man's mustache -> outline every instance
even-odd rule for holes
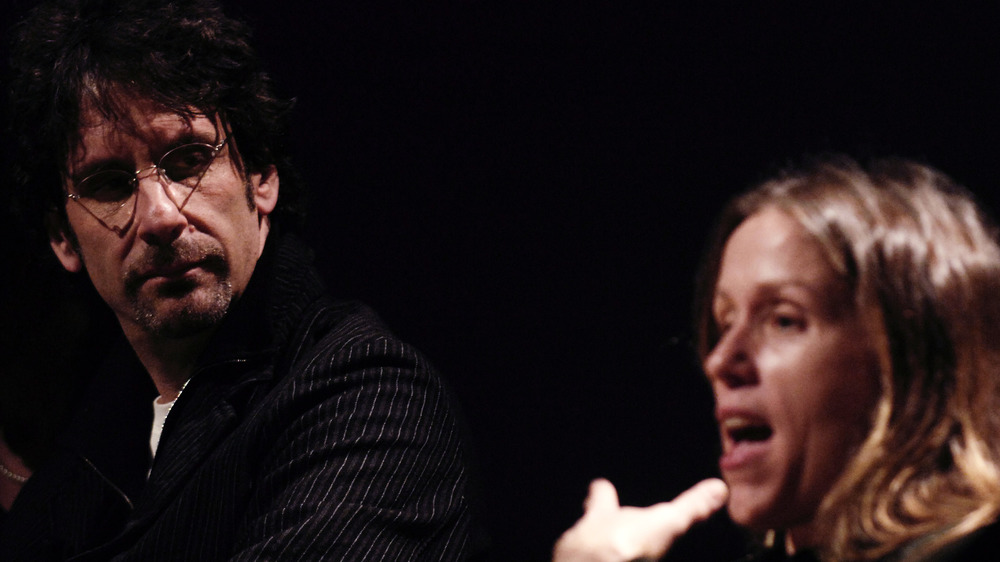
[[[145,279],[196,266],[222,276],[228,275],[229,268],[223,247],[213,240],[197,241],[188,239],[183,241],[177,240],[169,246],[152,246],[131,265],[125,275],[125,287],[128,292],[135,292]]]

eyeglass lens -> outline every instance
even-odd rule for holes
[[[122,170],[102,170],[87,177],[74,186],[75,199],[102,221],[120,218],[127,221],[131,213],[115,217],[133,201],[138,183],[138,172],[129,172]],[[155,168],[155,172],[162,178],[176,185],[194,189],[208,169],[220,148],[206,144],[197,143],[179,146],[164,154]],[[186,193],[177,202],[185,200]]]

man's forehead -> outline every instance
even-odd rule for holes
[[[107,157],[125,150],[133,152],[155,151],[179,138],[190,137],[211,141],[218,136],[220,123],[218,117],[210,117],[194,111],[187,114],[181,114],[161,107],[148,100],[131,100],[120,105],[120,110],[111,116],[92,106],[81,107],[80,128],[78,132],[78,141],[70,157],[70,168],[77,167],[89,159]]]

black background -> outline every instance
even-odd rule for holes
[[[283,1],[260,4],[230,1],[230,12],[249,20],[257,31],[258,46],[284,95],[298,98],[292,141],[312,198],[308,231],[334,294],[371,303],[400,336],[422,348],[449,380],[465,410],[480,469],[484,519],[498,560],[545,560],[556,537],[579,516],[588,480],[603,475],[618,484],[623,502],[643,505],[667,499],[713,471],[717,452],[709,395],[688,342],[694,271],[711,221],[728,198],[797,156],[831,150],[859,156],[900,155],[927,161],[975,190],[991,210],[998,203],[998,16],[993,8],[907,2],[707,3],[685,7],[666,2],[459,2],[416,3]],[[725,521],[716,521],[691,535],[675,559],[726,560],[740,540]]]

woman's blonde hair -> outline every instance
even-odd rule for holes
[[[700,275],[697,317],[699,352],[703,359],[719,339],[710,308],[724,243],[743,220],[766,207],[778,208],[801,223],[820,242],[832,267],[850,283],[859,312],[873,337],[869,344],[879,357],[882,395],[872,415],[872,430],[817,511],[824,554],[838,560],[873,560],[890,553],[931,550],[953,541],[994,520],[1000,510],[1000,254],[994,229],[968,192],[934,169],[905,160],[882,160],[864,168],[847,157],[829,157],[781,174],[733,201],[724,212]]]

